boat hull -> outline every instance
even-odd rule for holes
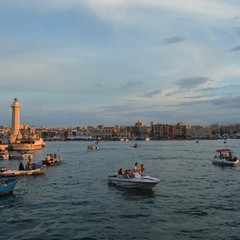
[[[43,165],[43,166],[37,168],[32,170],[7,170],[0,173],[0,177],[12,177],[21,176],[25,176],[40,175],[45,173],[46,168],[47,167]]]
[[[0,198],[5,197],[12,194],[16,184],[18,180],[17,178],[12,178],[10,179],[4,180],[0,180]]]
[[[235,161],[230,161],[225,159],[215,158],[212,160],[212,163],[215,165],[222,166],[226,166],[233,167],[238,165],[239,164],[239,160],[238,159]]]
[[[27,151],[38,150],[42,149],[45,145],[44,141],[41,139],[37,140],[33,140],[35,141],[32,143],[23,142],[22,144],[22,142],[16,143],[12,143],[11,146],[11,150],[18,151]]]
[[[159,179],[147,176],[142,177],[138,178],[121,177],[117,176],[113,175],[115,176],[109,176],[108,179],[108,183],[123,187],[130,188],[149,189],[151,189],[159,183],[160,183],[160,181]]]

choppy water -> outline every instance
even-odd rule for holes
[[[44,176],[22,177],[18,183],[12,196],[0,200],[0,211],[1,219],[0,223],[1,235],[0,239],[22,239],[89,239],[188,239],[240,239],[240,166],[236,168],[223,168],[212,165],[211,161],[216,148],[231,147],[239,157],[240,140],[228,140],[226,145],[222,140],[200,141],[197,145],[196,141],[161,141],[139,142],[140,148],[133,148],[134,142],[100,142],[100,149],[96,151],[87,150],[88,142],[53,142],[47,143],[47,147],[35,156],[37,162],[48,153],[58,152],[62,155],[63,161],[62,165],[49,167]],[[106,180],[107,176],[120,168],[132,168],[135,162],[143,163],[147,169],[147,174],[158,178],[162,181],[151,191],[135,190],[109,186]],[[0,166],[5,166],[9,168],[18,168],[19,160],[4,161],[0,160]]]

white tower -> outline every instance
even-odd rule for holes
[[[12,132],[10,140],[10,144],[11,143],[15,142],[20,129],[20,109],[21,107],[19,103],[17,98],[15,98],[13,103],[11,107],[12,109]]]

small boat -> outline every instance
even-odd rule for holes
[[[93,145],[89,145],[88,148],[90,150],[97,150],[98,148],[98,146],[94,144]]]
[[[33,169],[31,170],[9,170],[6,168],[0,168],[0,177],[8,177],[25,176],[38,175],[43,174],[45,173],[46,167],[45,165],[35,164],[33,164]]]
[[[14,177],[16,178],[12,178],[5,180],[0,180],[0,197],[4,197],[9,195],[13,193],[14,188],[18,180],[18,178]]]
[[[109,178],[107,179],[109,184],[113,184],[115,185],[124,187],[129,188],[147,189],[151,189],[161,181],[157,178],[152,177],[148,176],[142,176],[139,174],[127,174],[121,175],[115,174],[107,177]]]
[[[237,166],[239,164],[239,160],[235,155],[233,158],[232,153],[234,152],[230,149],[217,149],[216,152],[216,154],[212,161],[212,162],[214,165],[223,166]]]
[[[58,165],[61,163],[61,156],[56,154],[48,154],[45,160],[42,161],[42,164],[47,166],[51,166]]]

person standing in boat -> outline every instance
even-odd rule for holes
[[[133,173],[135,177],[140,177],[138,166],[138,165],[137,161],[134,166]]]
[[[123,171],[121,167],[118,172],[118,175],[123,175]]]
[[[28,160],[27,166],[26,164],[26,169],[28,170],[32,170],[32,161],[30,157]]]
[[[133,172],[136,173],[138,172],[138,163],[136,162],[134,166]]]

